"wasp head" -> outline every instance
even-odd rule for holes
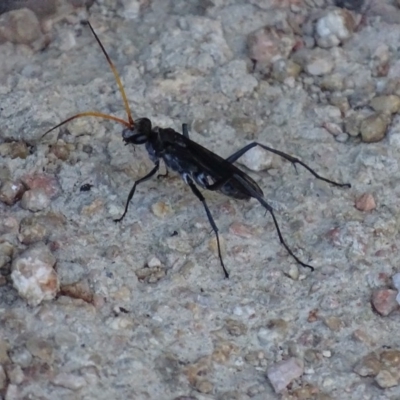
[[[122,137],[126,144],[136,144],[138,145],[146,143],[148,141],[151,131],[152,127],[151,122],[148,118],[141,118],[136,120],[132,128],[128,128],[124,129],[122,133]]]

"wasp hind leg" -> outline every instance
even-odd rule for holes
[[[299,159],[288,154],[256,142],[252,142],[236,152],[227,158],[226,161],[232,163],[236,161],[248,151],[254,147],[259,146],[265,150],[276,154],[292,163],[296,170],[296,163],[302,166],[318,179],[326,182],[335,186],[342,187],[351,187],[350,183],[339,183],[328,179],[323,177],[310,167]]]

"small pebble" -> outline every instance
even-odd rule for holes
[[[54,385],[63,387],[67,389],[73,390],[75,391],[87,386],[87,384],[84,378],[70,373],[64,373],[62,372],[55,376],[52,380],[52,382]]]
[[[387,370],[383,369],[384,370],[379,371],[375,378],[375,381],[379,387],[383,389],[393,387],[398,385],[399,381],[399,380],[398,376]]]
[[[151,207],[152,211],[154,215],[160,218],[164,218],[168,215],[172,213],[172,210],[170,205],[162,201],[158,201],[160,202],[154,203]]]
[[[142,1],[136,0],[121,0],[122,5],[123,9],[121,11],[121,16],[126,19],[130,19],[132,20],[137,19],[140,13],[140,9]]]
[[[280,59],[273,64],[272,71],[272,77],[276,80],[283,83],[289,81],[287,80],[291,78],[296,79],[302,71],[302,67],[298,64],[290,60]]]
[[[332,355],[331,351],[329,350],[324,350],[323,352],[322,350],[322,355],[326,358],[330,358]]]
[[[196,361],[195,363],[192,363],[186,366],[185,371],[184,371],[190,384],[195,387],[197,387],[197,383],[203,381],[205,376],[209,375],[211,371],[212,361],[210,356],[204,356]]]
[[[4,143],[0,144],[0,155],[4,157],[9,157],[12,159],[18,158],[25,159],[28,157],[29,153],[29,149],[26,143],[22,141],[17,141],[19,142],[12,142]]]
[[[139,281],[143,281],[147,283],[155,283],[157,282],[161,279],[165,277],[166,273],[166,272],[165,268],[159,267],[145,267],[135,271],[135,273]]]
[[[35,243],[44,240],[48,235],[48,230],[45,225],[41,223],[36,218],[27,217],[29,218],[23,218],[20,225],[20,232],[18,238],[20,242],[27,245]]]
[[[287,59],[293,49],[296,40],[294,36],[282,33],[275,29],[267,27],[268,28],[262,28],[249,35],[248,40],[249,58],[253,60],[257,61],[258,66],[261,70],[269,68],[274,62],[280,59]]]
[[[331,56],[328,51],[320,49],[315,49],[311,50],[303,51],[303,54],[299,53],[303,56],[298,59],[299,63],[303,64],[305,70],[309,75],[314,76],[319,76],[326,75],[331,73],[335,66],[334,62]]]
[[[221,341],[215,346],[214,351],[213,351],[211,356],[213,361],[219,364],[224,365],[228,364],[228,363],[232,354],[238,354],[238,348],[234,343],[227,341]]]
[[[363,377],[371,376],[375,376],[378,374],[382,367],[382,365],[378,357],[375,353],[370,353],[364,357],[358,362],[354,368],[354,371],[359,375]]]
[[[386,131],[388,124],[388,120],[384,115],[380,113],[376,113],[364,119],[361,123],[360,127],[361,137],[364,142],[369,143],[378,142],[382,140],[386,135]]]
[[[45,340],[41,338],[32,337],[27,340],[26,345],[28,351],[35,357],[43,362],[50,364],[54,361],[54,345],[52,340]]]
[[[315,322],[319,320],[319,314],[318,316],[319,309],[312,309],[314,310],[310,310],[308,314],[307,322],[311,323]]]
[[[6,374],[10,382],[10,383],[14,384],[19,385],[23,382],[25,377],[22,369],[20,365],[12,364],[6,366]]]
[[[43,300],[50,300],[55,297],[59,290],[59,284],[58,277],[53,268],[56,262],[55,258],[45,245],[39,245],[30,248],[14,259],[12,266],[11,278],[14,286],[21,297],[25,298],[29,305],[36,306],[40,304]]]
[[[265,150],[258,146],[255,147],[246,152],[240,159],[239,162],[247,168],[252,171],[257,171],[255,172],[271,169],[276,163],[275,158],[276,158],[274,154]],[[265,145],[270,147],[268,143],[265,143]]]
[[[349,116],[345,118],[344,122],[346,134],[347,132],[350,136],[355,137],[359,135],[361,131],[361,126],[362,122],[365,118],[362,113],[356,112],[352,112]]]
[[[154,268],[161,267],[161,262],[157,257],[153,256],[148,260],[147,265],[150,268]]]
[[[295,281],[297,281],[299,279],[300,273],[298,266],[292,263],[287,274],[289,277]]]
[[[0,15],[0,42],[7,41],[17,44],[29,44],[41,38],[43,34],[42,34],[39,21],[34,12],[24,7],[23,9],[15,10]]]
[[[27,210],[34,212],[40,211],[46,209],[50,204],[50,199],[44,190],[40,188],[28,190],[23,194],[21,201],[21,207]]]
[[[325,325],[331,330],[335,332],[337,332],[344,328],[345,324],[344,326],[343,320],[338,317],[334,316],[331,316],[324,319],[324,321]]]
[[[60,294],[66,296],[77,299],[80,299],[88,303],[93,303],[94,292],[90,288],[89,283],[85,280],[82,281],[79,281],[74,283],[60,286]]]
[[[338,124],[330,122],[327,122],[322,125],[328,132],[334,136],[337,136],[343,134],[343,130],[342,129]]]
[[[12,257],[14,253],[14,246],[10,243],[6,241],[5,241],[1,243],[0,244],[0,268],[2,268],[7,264],[11,262]]]
[[[383,350],[380,355],[380,359],[383,364],[384,364],[386,368],[396,368],[400,367],[400,350],[394,349],[390,349],[388,350]]]
[[[374,308],[379,314],[383,316],[387,316],[399,307],[399,305],[396,300],[397,291],[390,289],[378,289],[373,292],[371,301]]]
[[[229,228],[229,232],[237,236],[244,238],[250,238],[254,236],[254,233],[252,227],[248,225],[243,224],[239,222],[233,222]]]
[[[51,146],[50,151],[53,154],[59,159],[63,161],[64,161],[68,160],[70,153],[70,151],[67,145],[65,144],[60,143],[56,143],[56,144]]]
[[[17,364],[24,368],[27,368],[31,363],[33,358],[32,355],[25,346],[19,346],[21,347],[13,348],[9,353],[9,355],[13,363]]]
[[[13,384],[10,383],[7,387],[5,395],[4,400],[20,400],[21,398],[21,394],[19,390],[17,385]]]
[[[357,198],[355,203],[355,207],[359,210],[365,212],[371,211],[375,209],[376,205],[375,200],[372,194],[368,193],[364,193],[364,194]]]
[[[394,114],[399,112],[400,108],[400,97],[395,95],[387,95],[385,96],[379,96],[375,97],[370,101],[370,105],[376,112]]]
[[[114,318],[113,318],[109,321],[109,325],[112,329],[117,330],[131,330],[134,326],[134,321],[131,317],[125,316],[118,316]]]
[[[7,205],[11,206],[21,199],[23,195],[26,190],[25,186],[21,183],[15,183],[11,181],[7,181],[1,186],[0,191],[0,201],[6,204]]]
[[[197,379],[195,386],[197,390],[201,393],[210,393],[213,391],[214,387],[214,385],[209,381],[205,379],[199,379],[198,381]]]
[[[25,185],[30,189],[38,189],[42,188],[49,198],[53,198],[59,194],[60,188],[56,177],[44,173],[42,174],[36,174],[28,175],[24,176],[22,180]]]
[[[235,337],[244,335],[247,331],[247,327],[243,322],[231,319],[227,319],[225,322],[225,327],[230,335],[235,336]]]
[[[344,9],[333,9],[327,11],[326,14],[317,21],[316,26],[317,42],[319,47],[332,47],[337,45],[351,37],[355,27],[355,22],[350,12]]]
[[[323,77],[319,85],[323,90],[328,90],[334,92],[340,91],[342,90],[344,85],[343,78],[341,75],[334,73],[330,75],[328,75]]]
[[[359,329],[355,329],[352,335],[354,339],[369,346],[374,346],[375,344],[373,339],[365,330]]]
[[[349,135],[346,133],[342,133],[338,135],[335,138],[336,141],[340,143],[345,143],[349,139]]]
[[[274,364],[268,367],[267,371],[267,375],[270,382],[272,386],[276,393],[280,393],[289,385],[291,381],[300,377],[304,372],[304,365],[303,361],[297,358],[291,358]]]

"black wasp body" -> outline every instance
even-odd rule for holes
[[[217,239],[218,254],[225,276],[229,276],[222,258],[218,230],[204,197],[195,184],[206,190],[218,191],[230,197],[238,199],[248,199],[252,197],[258,200],[263,207],[271,214],[280,240],[291,256],[300,264],[313,270],[312,266],[304,263],[293,253],[284,240],[272,208],[264,199],[263,192],[256,182],[248,175],[233,164],[244,154],[255,146],[259,146],[266,150],[274,153],[290,161],[293,165],[300,164],[308,170],[317,178],[338,186],[349,186],[351,185],[337,183],[322,177],[300,160],[280,151],[255,142],[251,143],[225,159],[214,153],[190,139],[186,123],[182,127],[182,134],[170,128],[152,127],[151,121],[147,118],[141,118],[136,120],[133,128],[124,129],[122,136],[126,144],[132,144],[136,145],[145,144],[148,153],[155,166],[147,175],[135,182],[129,194],[123,215],[117,221],[121,221],[126,214],[130,202],[138,184],[147,180],[156,174],[160,166],[160,159],[164,161],[166,167],[180,174],[185,183],[188,184],[195,196],[202,202],[209,220]]]
[[[263,196],[263,192],[254,180],[230,162],[226,160],[190,139],[188,134],[187,125],[183,124],[183,133],[181,134],[171,128],[151,127],[151,121],[147,118],[140,118],[135,121],[135,130],[125,129],[122,135],[126,144],[141,144],[145,140],[145,146],[150,158],[156,166],[159,165],[159,160],[162,159],[167,167],[178,173],[187,184],[194,182],[204,189],[212,190],[216,190],[230,197],[238,199],[248,199],[253,196],[242,183],[231,175],[233,170],[237,174],[260,195]],[[224,180],[228,169],[229,171],[229,179]],[[222,183],[214,186],[219,181]]]
[[[89,22],[87,22],[111,68],[122,96],[128,120],[95,111],[82,112],[67,119],[47,131],[44,135],[76,118],[91,116],[115,121],[125,126],[122,136],[126,144],[145,145],[148,154],[154,165],[153,169],[146,175],[135,182],[128,196],[123,215],[115,221],[120,222],[126,214],[130,202],[138,185],[154,176],[160,168],[160,160],[164,161],[168,172],[168,168],[178,173],[196,196],[202,203],[217,240],[218,256],[226,278],[230,276],[224,264],[221,252],[218,230],[204,197],[198,187],[208,190],[221,192],[223,194],[236,199],[244,199],[255,198],[271,215],[280,241],[292,257],[301,265],[314,270],[312,266],[301,261],[292,251],[286,243],[282,235],[272,207],[264,199],[263,191],[251,177],[233,164],[242,156],[253,147],[258,146],[289,161],[294,165],[298,164],[303,166],[318,179],[340,187],[350,187],[350,184],[343,184],[332,181],[321,176],[300,160],[285,153],[256,142],[252,142],[225,159],[190,139],[186,123],[182,125],[182,134],[170,128],[152,127],[151,121],[147,118],[133,120],[126,95],[117,71],[98,37]]]

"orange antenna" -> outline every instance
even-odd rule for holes
[[[100,46],[113,73],[120,91],[122,96],[125,108],[128,116],[128,120],[131,127],[134,125],[134,122],[125,92],[119,75],[116,68],[111,60],[104,47],[94,30],[89,21],[87,21],[87,23],[94,36],[96,40]]]
[[[115,121],[120,123],[124,125],[128,128],[131,128],[131,125],[126,121],[120,118],[114,116],[93,111],[87,111],[89,112],[85,112],[77,114],[63,121],[57,125],[53,127],[47,131],[42,135],[42,138],[49,133],[63,125],[77,118],[88,116],[91,116],[106,119]]]
[[[100,46],[110,66],[115,78],[123,99],[124,104],[128,117],[128,122],[122,119],[111,115],[95,111],[90,111],[79,113],[63,121],[50,129],[42,135],[42,138],[49,133],[63,125],[75,119],[82,117],[89,116],[111,120],[118,122],[130,129],[132,129],[134,125],[134,122],[128,102],[121,80],[117,71],[100,40],[91,25],[89,21],[86,21],[96,40]]]

